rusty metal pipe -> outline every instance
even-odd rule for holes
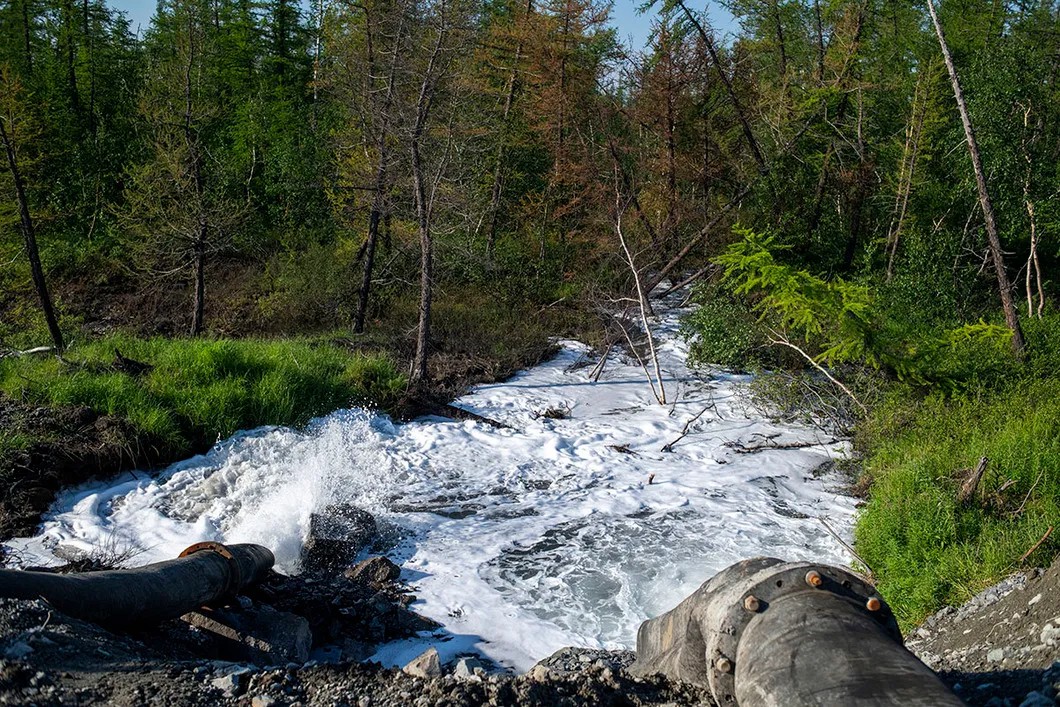
[[[915,707],[963,705],[930,669],[905,648],[894,616],[869,583],[844,569],[809,563],[786,563],[774,558],[759,558],[734,564],[711,579],[670,612],[643,623],[638,633],[637,660],[630,669],[636,674],[664,673],[668,677],[707,686],[720,707],[770,707],[805,705],[907,705]]]
[[[274,563],[273,553],[267,548],[252,544],[222,545],[218,543],[200,543],[189,548],[177,559],[130,569],[68,574],[33,571],[0,570],[0,597],[27,599],[43,599],[64,614],[110,627],[125,627],[155,623],[177,617],[236,592],[261,580]]]

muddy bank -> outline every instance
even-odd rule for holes
[[[32,534],[44,513],[61,490],[97,478],[104,478],[133,469],[152,469],[204,451],[214,440],[200,440],[177,450],[163,441],[137,431],[127,421],[80,406],[55,408],[28,404],[0,395],[0,429],[6,434],[31,440],[27,446],[0,456],[0,487],[6,490],[0,497],[0,540]]]

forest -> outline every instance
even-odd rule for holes
[[[642,9],[652,37],[644,49],[624,45],[609,20],[610,4],[588,0],[312,0],[162,0],[143,35],[101,0],[2,0],[0,30],[0,390],[11,399],[52,406],[82,405],[128,420],[160,458],[176,458],[246,426],[302,422],[351,398],[391,409],[412,389],[443,398],[468,383],[499,378],[548,354],[550,336],[569,335],[604,347],[615,343],[610,311],[650,313],[659,295],[692,286],[695,311],[684,323],[698,362],[764,372],[757,393],[777,417],[829,419],[855,438],[857,485],[866,498],[854,546],[906,625],[1026,563],[1047,560],[1060,548],[1060,345],[1052,282],[1060,224],[1060,4],[1052,0],[725,0],[739,27],[728,37],[712,29],[703,6],[684,0],[648,1]],[[0,453],[13,456],[37,442],[32,432],[0,428]],[[113,364],[154,367],[147,384]],[[970,496],[958,492],[980,465]],[[46,346],[63,357],[20,353]]]

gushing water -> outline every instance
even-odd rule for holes
[[[335,503],[353,503],[373,513],[388,530],[386,552],[399,563],[420,600],[413,608],[445,625],[440,634],[385,647],[375,658],[396,665],[434,643],[445,659],[470,649],[521,670],[564,645],[632,647],[638,623],[669,608],[720,569],[736,560],[759,555],[842,563],[849,559],[817,519],[824,516],[841,534],[849,535],[855,502],[838,489],[827,463],[846,446],[816,439],[815,430],[769,423],[748,411],[740,377],[722,373],[698,374],[685,367],[686,348],[676,333],[678,312],[669,312],[659,322],[660,356],[671,405],[656,404],[638,364],[617,353],[610,357],[597,383],[591,380],[583,345],[564,341],[559,356],[504,383],[479,388],[455,404],[508,425],[509,429],[431,417],[400,425],[367,410],[340,411],[315,421],[304,431],[270,427],[239,433],[207,454],[176,464],[154,479],[127,477],[65,493],[48,515],[38,536],[8,543],[28,563],[57,563],[59,554],[105,546],[134,552],[133,565],[168,559],[197,541],[256,542],[274,549],[281,572],[296,573],[311,514]],[[547,409],[570,410],[565,420],[539,416]]]

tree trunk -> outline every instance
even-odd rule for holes
[[[37,245],[34,227],[23,180],[18,165],[14,144],[4,125],[4,121],[0,118],[0,138],[3,142],[7,158],[8,166],[11,172],[14,184],[20,219],[20,226],[23,234],[27,256],[30,262],[32,278],[45,318],[47,326],[57,353],[62,353],[65,347],[61,331],[59,327],[45,279]]]
[[[194,290],[190,333],[194,336],[199,335],[204,329],[205,265],[207,240],[209,221],[206,215],[205,188],[200,147],[194,124],[194,110],[192,84],[192,74],[195,62],[195,31],[194,20],[189,19],[189,52],[185,75],[185,109],[183,129],[194,185],[199,215],[192,244],[194,264]]]
[[[707,49],[712,62],[735,110],[744,135],[747,140],[760,173],[767,174],[769,169],[763,154],[751,128],[747,114],[737,95],[730,79],[721,63],[713,40],[696,17],[681,0],[677,0],[677,4],[683,11],[696,29]]]
[[[1005,265],[997,229],[993,207],[989,195],[979,150],[958,75],[949,50],[934,4],[934,0],[926,0],[950,79],[963,126],[976,180],[980,204],[983,212],[991,257],[996,272],[1003,310],[1007,324],[1012,334],[1012,346],[1017,356],[1023,355],[1025,344],[1012,294],[1012,289]]]
[[[387,145],[390,131],[390,110],[394,100],[396,72],[401,52],[401,44],[405,22],[404,6],[401,14],[394,42],[386,85],[386,91],[379,112],[379,133],[376,140],[377,164],[372,207],[370,214],[362,280],[358,296],[358,306],[355,316],[354,333],[363,333],[370,293],[376,247],[379,235],[379,227],[385,204],[389,153]],[[374,58],[371,54],[371,39],[369,35],[369,66],[374,67]],[[374,70],[370,70],[370,75],[374,75]],[[370,24],[371,16],[366,17]]]
[[[422,382],[428,380],[428,363],[432,296],[433,252],[428,210],[424,184],[423,169],[418,136],[412,142],[412,163],[417,217],[419,229],[421,252],[420,297],[416,349],[411,376],[413,381]]]
[[[517,45],[509,78],[502,116],[501,134],[499,138],[491,190],[490,209],[490,224],[488,229],[486,246],[487,258],[491,258],[495,247],[499,216],[499,211],[503,181],[503,170],[510,117],[518,87],[518,69],[524,48],[524,43],[521,36]],[[529,18],[533,11],[533,0],[528,0],[526,8],[526,17]]]
[[[195,278],[193,308],[193,316],[191,328],[191,335],[196,336],[202,333],[204,329],[205,272],[205,258],[207,231],[207,224],[204,219],[199,226],[199,230],[194,245],[194,260]]]
[[[443,19],[431,56],[426,67],[417,102],[416,118],[411,141],[411,151],[416,209],[421,249],[420,295],[416,351],[411,374],[412,381],[420,383],[427,381],[431,316],[433,264],[433,247],[430,223],[431,205],[427,198],[422,157],[420,148],[433,102],[436,85],[434,73],[441,52],[446,30]]]

